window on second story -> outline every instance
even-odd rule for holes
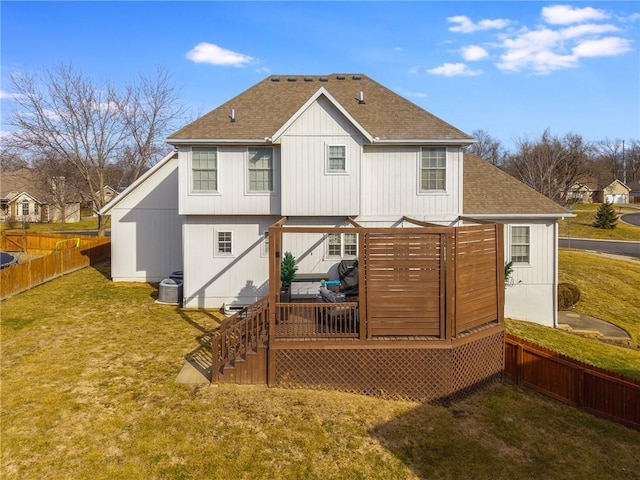
[[[511,226],[511,261],[515,264],[530,264],[530,226]]]
[[[24,216],[28,216],[29,214],[29,201],[26,199],[22,201],[22,215]]]
[[[248,192],[271,192],[274,190],[273,185],[273,148],[248,148]]]
[[[217,149],[214,147],[192,147],[192,191],[218,191],[217,172]]]
[[[420,190],[424,192],[429,191],[442,191],[446,190],[446,147],[423,147],[421,150],[421,160],[420,171],[421,177]]]
[[[327,173],[346,173],[346,145],[327,145]]]
[[[358,243],[357,234],[347,233],[341,234],[328,234],[327,252],[327,256],[331,258],[352,258],[357,256],[357,251]]]

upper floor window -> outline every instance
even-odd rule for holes
[[[327,152],[327,173],[346,173],[346,145],[328,145]]]
[[[328,257],[338,258],[353,257],[357,257],[357,247],[358,245],[357,234],[347,233],[340,234],[329,234],[327,247],[328,251]]]
[[[22,201],[22,215],[24,216],[28,216],[29,214],[29,201],[26,199]]]
[[[248,192],[273,192],[273,148],[248,148]]]
[[[526,264],[530,263],[530,227],[526,226],[511,226],[511,261],[515,264]]]
[[[446,148],[442,147],[423,147],[421,150],[421,164],[420,168],[421,178],[421,182],[420,187],[421,191],[433,191],[435,190],[444,191],[446,186]]]
[[[213,147],[192,147],[192,187],[193,191],[218,191],[217,172],[217,148]]]

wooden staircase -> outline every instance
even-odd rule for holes
[[[220,333],[213,338],[212,343],[213,362],[212,367],[212,383],[261,384],[266,384],[267,376],[269,314],[268,297],[265,296],[256,302],[246,307],[227,319],[221,324]]]

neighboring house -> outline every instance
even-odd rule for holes
[[[630,188],[621,181],[616,178],[614,181],[602,188],[594,192],[594,201],[598,203],[602,203],[606,202],[614,204],[623,204],[630,203]]]
[[[640,203],[640,181],[633,181],[627,184],[630,189],[629,196],[629,203]]]
[[[176,149],[102,210],[112,215],[112,280],[158,282],[177,270],[184,270],[184,308],[216,308],[228,304],[248,305],[269,292],[269,227],[285,216],[289,225],[333,228],[355,224],[371,228],[408,226],[405,217],[451,228],[477,220],[503,223],[505,261],[513,261],[514,275],[506,289],[505,316],[556,326],[557,247],[558,219],[569,215],[566,210],[486,162],[463,151],[474,139],[364,75],[271,76],[170,136],[166,141]],[[340,260],[358,257],[357,237],[346,233],[323,235],[313,234],[284,237],[282,249],[292,251],[298,260],[299,272],[330,272]]]
[[[594,202],[594,194],[598,189],[596,179],[582,179],[577,181],[572,185],[567,193],[567,199],[569,203],[590,203]]]
[[[81,208],[81,213],[82,217],[86,217],[97,216],[97,209],[94,204],[93,200],[89,200],[82,203]],[[116,189],[109,185],[105,185],[102,190],[104,197],[104,203],[105,205],[115,198],[119,193]],[[96,191],[94,195],[99,196],[99,191]]]
[[[78,222],[80,218],[80,201],[70,201],[65,204],[64,209],[54,203],[52,199],[52,193],[43,188],[42,180],[34,170],[29,168],[21,168],[13,171],[0,173],[0,220],[5,221],[11,220],[15,221],[38,222]]]

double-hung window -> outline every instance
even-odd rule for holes
[[[25,198],[22,202],[22,215],[24,216],[28,216],[29,214],[29,201],[26,199]]]
[[[233,253],[233,233],[230,231],[217,231],[216,242],[216,254],[222,256],[231,256]]]
[[[218,181],[217,148],[213,147],[192,147],[192,191],[218,191]]]
[[[446,147],[423,147],[421,150],[420,173],[420,189],[422,192],[433,191],[442,191],[446,190]]]
[[[511,226],[511,261],[515,264],[530,264],[530,226]]]
[[[346,173],[346,145],[327,145],[327,167],[326,169],[328,173]]]
[[[273,185],[273,148],[248,148],[248,192],[271,192],[274,190]]]
[[[357,234],[347,233],[341,234],[329,234],[327,248],[328,257],[333,258],[349,258],[356,257],[358,244]]]

